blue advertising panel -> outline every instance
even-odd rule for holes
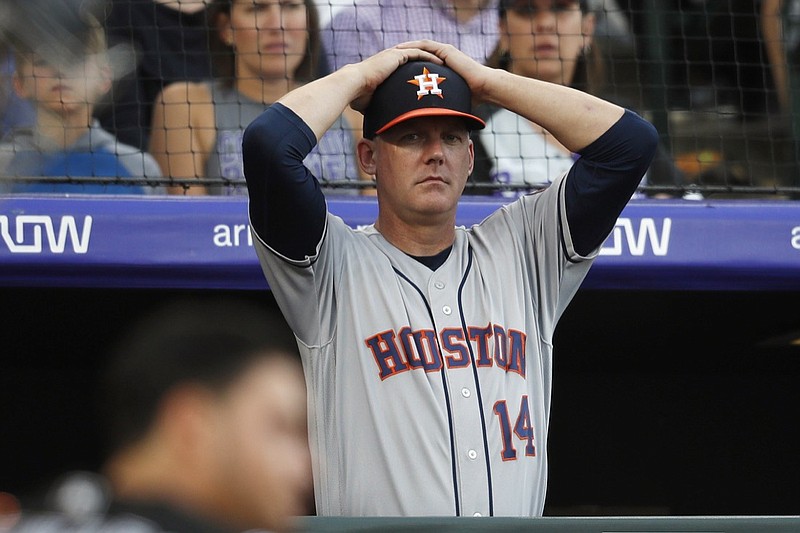
[[[0,198],[0,286],[69,287],[267,289],[252,243],[247,216],[247,199],[215,197],[8,196]],[[675,290],[800,290],[800,202],[784,201],[728,200],[724,201],[634,200],[624,209],[583,286],[592,289]],[[372,223],[378,210],[373,197],[328,197],[329,209],[353,227]],[[459,209],[457,224],[467,226],[477,223],[503,204],[501,199],[464,197]]]

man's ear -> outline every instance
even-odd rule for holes
[[[375,155],[375,141],[362,138],[358,143],[356,148],[359,167],[364,174],[374,177],[376,172]]]
[[[469,142],[469,154],[470,160],[468,176],[472,174],[473,170],[474,170],[475,160],[474,142],[470,135]]]
[[[167,440],[171,446],[183,453],[189,453],[206,442],[206,436],[213,426],[210,414],[213,403],[213,393],[199,386],[186,384],[178,386],[167,392],[160,403],[157,418],[157,425],[164,435],[168,436]]]

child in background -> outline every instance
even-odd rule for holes
[[[58,192],[143,194],[157,192],[157,188],[146,182],[161,178],[160,168],[153,157],[133,147],[119,143],[113,135],[102,129],[92,115],[95,103],[110,89],[112,80],[103,29],[96,19],[69,0],[62,0],[57,3],[34,1],[18,2],[14,14],[19,22],[40,16],[69,30],[67,42],[55,42],[57,37],[44,38],[34,32],[12,36],[16,63],[13,80],[16,93],[34,105],[37,119],[33,128],[13,130],[0,145],[0,190],[7,192]],[[26,180],[13,178],[35,178],[44,176],[64,179],[42,180]],[[48,24],[27,25],[18,25],[36,29],[47,28]]]

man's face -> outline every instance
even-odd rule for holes
[[[359,146],[359,157],[366,172],[375,176],[381,210],[387,210],[412,222],[416,220],[423,223],[438,215],[453,215],[474,163],[474,148],[463,120],[455,117],[434,116],[410,119],[392,127],[372,141],[362,141]]]
[[[232,518],[231,522],[246,528],[258,528],[280,530],[287,528],[292,517],[308,514],[312,488],[310,458],[307,436],[305,383],[300,365],[297,361],[275,358],[256,362],[219,400],[216,410],[215,468],[221,512]]]

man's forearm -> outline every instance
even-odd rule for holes
[[[328,130],[352,101],[356,99],[363,84],[356,68],[352,65],[348,65],[324,77],[309,83],[288,93],[278,101],[298,115],[309,127],[314,133],[318,140]]]
[[[572,152],[578,152],[597,139],[619,120],[624,112],[623,108],[586,93],[564,86],[512,74],[503,70],[496,70],[494,74],[488,78],[484,88],[483,97],[489,102],[508,109],[543,127]]]

